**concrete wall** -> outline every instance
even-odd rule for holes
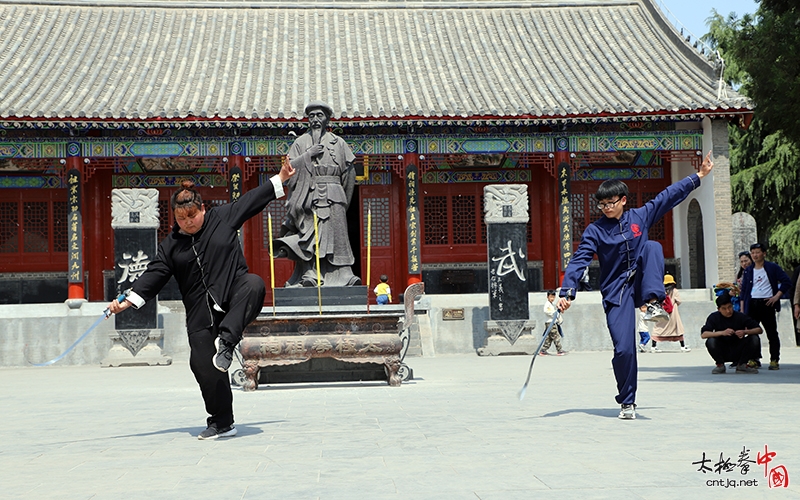
[[[39,363],[54,358],[66,349],[86,331],[102,313],[106,303],[84,303],[80,309],[71,309],[65,304],[0,305],[0,323],[3,327],[0,337],[0,366],[26,366],[28,362]],[[418,302],[422,355],[426,357],[457,354],[475,354],[477,349],[484,346],[487,335],[483,325],[488,318],[488,296],[484,294],[467,294],[463,295],[423,295]],[[563,344],[565,349],[575,351],[611,350],[612,346],[601,305],[599,292],[580,292],[576,301],[564,316],[563,329],[565,333]],[[161,301],[159,305],[159,326],[164,328],[163,354],[172,357],[174,362],[186,362],[189,353],[185,327],[185,313],[180,301]],[[705,348],[698,332],[708,314],[716,310],[709,289],[682,289],[680,311],[686,332],[685,339],[688,346],[694,349]],[[101,364],[111,345],[109,335],[115,325],[111,319],[99,324],[75,350],[57,364],[65,365]],[[782,346],[788,348],[796,346],[789,304],[784,300],[778,318]],[[542,309],[547,296],[543,292],[529,293],[530,317],[536,320],[536,335],[541,334],[545,317]],[[464,308],[464,320],[442,320],[442,310],[449,308]],[[663,343],[659,346],[665,350],[677,350],[678,343]],[[767,340],[765,334],[762,338],[763,354],[768,355]]]
[[[56,357],[70,346],[102,315],[107,303],[85,302],[80,308],[71,309],[64,303],[8,305],[0,306],[0,323],[2,327],[0,334],[0,366],[25,366],[29,363],[40,363]],[[162,347],[164,354],[176,360],[188,360],[188,343],[186,338],[185,319],[182,303],[177,301],[159,302],[159,325],[165,332]],[[114,328],[114,322],[111,318],[102,322],[68,355],[57,364],[81,365],[88,364],[99,365],[107,355],[112,343],[109,337]]]
[[[483,346],[487,335],[482,324],[488,319],[488,297],[483,294],[451,296],[441,295],[426,295],[421,298],[418,308],[427,311],[427,315],[421,317],[429,321],[429,325],[421,325],[423,340],[423,356],[428,356],[431,349],[425,350],[425,330],[429,329],[435,355],[475,353],[476,349]],[[580,292],[577,299],[565,314],[562,326],[565,335],[562,341],[565,350],[584,351],[613,350],[601,303],[600,291],[590,292]],[[680,310],[681,318],[684,325],[686,345],[694,349],[705,348],[699,332],[708,315],[716,310],[710,289],[680,289],[681,303]],[[796,346],[790,308],[788,300],[784,300],[778,318],[778,324],[782,347],[792,347]],[[537,322],[535,334],[541,334],[545,318],[543,307],[546,296],[544,292],[529,293],[530,317]],[[442,320],[442,309],[464,307],[464,320]],[[678,350],[679,343],[660,343],[659,347],[665,350]],[[763,354],[768,356],[766,335],[762,335]]]

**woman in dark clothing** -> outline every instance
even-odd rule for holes
[[[243,329],[257,317],[263,305],[266,286],[259,275],[250,274],[238,238],[238,231],[247,220],[261,212],[269,202],[284,195],[283,184],[296,173],[288,161],[284,161],[280,173],[272,177],[269,182],[244,194],[235,202],[206,210],[192,182],[186,180],[170,200],[176,223],[171,233],[159,245],[156,257],[133,285],[121,303],[115,300],[108,306],[112,313],[118,313],[133,305],[137,309],[156,296],[173,275],[176,279],[186,311],[186,323],[190,349],[190,366],[200,387],[207,411],[207,429],[198,435],[199,440],[234,436],[232,394],[227,372],[232,360],[233,350],[242,338]]]
[[[750,253],[746,251],[741,251],[738,255],[740,267],[737,273],[736,278],[737,285],[741,288],[742,281],[742,277],[745,269],[750,266],[754,264]]]

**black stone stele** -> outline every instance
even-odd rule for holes
[[[155,258],[157,246],[155,229],[131,228],[116,228],[114,232],[115,240],[115,284],[117,294],[129,289],[150,261]],[[141,309],[130,308],[123,314],[114,315],[116,330],[157,329],[157,300],[147,302]]]
[[[517,223],[497,224],[491,223],[487,225],[488,272],[489,286],[490,320],[520,320],[529,318],[529,307],[527,277],[527,235],[525,223]]]

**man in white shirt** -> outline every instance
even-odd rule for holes
[[[750,251],[753,264],[744,270],[741,287],[740,298],[743,312],[763,325],[769,342],[770,352],[770,361],[769,370],[779,370],[780,344],[779,334],[777,330],[776,311],[780,311],[780,299],[790,292],[792,285],[789,277],[782,268],[773,262],[765,261],[766,247],[763,243],[756,243],[750,246]]]

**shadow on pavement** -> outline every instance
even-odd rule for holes
[[[642,380],[642,375],[649,374],[648,381],[663,382],[729,383],[755,383],[778,384],[800,384],[800,366],[793,364],[780,364],[780,370],[774,371],[767,370],[768,362],[763,365],[758,374],[737,374],[734,369],[727,367],[731,364],[726,362],[727,371],[723,374],[712,374],[711,370],[715,367],[712,361],[706,365],[702,366],[644,367],[639,364],[640,384]],[[661,375],[656,377],[651,375]]]
[[[548,418],[580,413],[600,417],[618,419],[619,407],[602,408],[576,408],[561,410],[556,412],[552,412],[537,416],[525,417],[521,419]],[[640,412],[648,409],[652,409],[655,407],[637,407],[637,420],[650,420],[645,416],[643,416]]]
[[[122,439],[160,435],[171,434],[188,434],[195,437],[206,428],[205,427],[194,426],[190,427],[186,427],[165,429],[149,432],[111,436],[106,436],[49,443],[43,446],[53,446],[64,445],[87,442],[102,441],[112,439]],[[286,420],[276,420],[272,421],[250,422],[246,424],[234,423],[238,431],[238,436],[246,436],[259,434],[265,432],[259,426],[282,423]]]

